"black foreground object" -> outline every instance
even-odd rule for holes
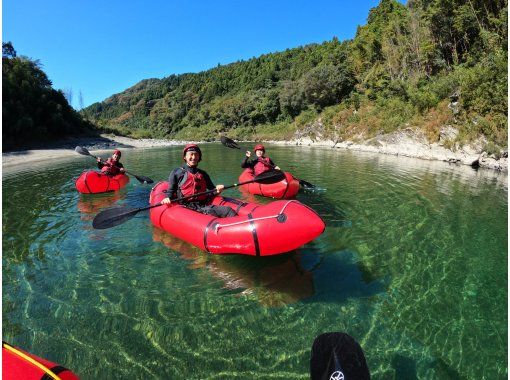
[[[107,229],[121,224],[132,218],[141,211],[146,210],[163,205],[160,202],[153,205],[140,208],[135,208],[127,206],[117,206],[106,209],[98,213],[94,218],[92,224],[94,229]],[[270,170],[254,177],[254,179],[236,184],[225,186],[224,189],[231,188],[254,182],[265,184],[275,183],[280,181],[285,178],[283,172],[276,170]],[[177,202],[196,197],[200,195],[211,194],[217,191],[215,189],[214,189],[188,196],[172,199],[172,202]]]
[[[225,136],[221,136],[220,140],[223,145],[230,148],[237,149],[241,149],[234,140],[231,139]],[[297,179],[302,186],[309,189],[313,189],[317,187],[313,184],[305,180],[296,178],[294,179]],[[273,168],[274,170],[274,165]]]
[[[150,184],[154,183],[154,182],[151,178],[143,176],[140,176],[126,170],[125,171],[125,172],[133,176],[141,183],[145,183]],[[97,156],[92,155],[86,148],[80,146],[76,146],[75,151],[80,154],[90,156],[96,159],[97,159]]]
[[[322,334],[315,338],[312,347],[310,363],[310,375],[312,380],[370,380],[370,375],[364,354],[360,346],[352,337],[345,333],[336,332]]]

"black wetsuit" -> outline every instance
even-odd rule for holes
[[[178,186],[182,181],[186,171],[195,174],[198,172],[202,174],[206,183],[207,190],[211,190],[215,189],[215,186],[207,173],[204,171],[195,167],[194,168],[187,165],[183,165],[185,166],[177,168],[170,173],[168,181],[169,183],[168,194],[171,199],[182,196],[182,194],[179,190]],[[190,202],[184,201],[181,204],[185,207],[192,210],[221,218],[226,217],[236,216],[237,214],[231,207],[214,205],[210,204],[210,203],[215,194],[212,194],[206,201],[194,201]]]
[[[254,159],[248,161],[249,157],[245,157],[242,162],[241,164],[241,168],[249,168],[253,169],[255,165],[259,162],[258,157]],[[269,164],[273,166],[273,167],[276,166],[272,160],[270,158],[269,160]]]

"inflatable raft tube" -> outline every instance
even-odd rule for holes
[[[285,178],[281,181],[271,184],[252,183],[244,186],[243,188],[252,194],[279,199],[288,199],[294,197],[298,193],[300,186],[299,181],[292,176],[289,172],[284,172]],[[239,182],[243,182],[251,180],[254,178],[254,173],[252,169],[248,168],[242,172],[239,178]]]
[[[38,380],[42,379],[49,380],[78,380],[79,378],[71,371],[59,365],[48,360],[44,359],[3,342],[2,345],[2,380]]]
[[[114,176],[110,176],[93,170],[89,170],[82,173],[75,182],[76,189],[81,193],[86,194],[92,194],[116,191],[127,185],[129,178],[126,174],[119,174]]]
[[[237,211],[238,216],[226,218],[219,218],[190,210],[178,204],[155,207],[150,210],[150,219],[155,226],[207,252],[214,254],[241,254],[255,256],[267,256],[280,254],[288,252],[308,243],[321,235],[325,228],[324,222],[315,211],[295,200],[278,200],[265,205],[243,202],[236,199],[217,196],[213,199],[213,204],[230,206]],[[150,204],[154,205],[167,196],[168,182],[159,182],[152,190],[150,196]]]

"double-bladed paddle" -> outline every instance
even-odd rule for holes
[[[140,176],[126,170],[125,171],[125,172],[135,177],[140,183],[144,183],[151,184],[154,182],[151,178],[143,176]],[[91,154],[87,149],[83,147],[77,146],[75,149],[76,152],[82,155],[85,155],[90,156],[96,159],[98,158],[98,157]]]
[[[231,139],[225,136],[221,136],[220,140],[223,145],[230,148],[237,149],[241,149],[234,140]],[[297,178],[293,177],[299,181],[299,182],[303,187],[311,189],[316,188],[316,186],[305,180]],[[270,165],[274,170],[275,166],[274,165]]]
[[[160,202],[153,205],[140,208],[135,208],[127,206],[114,207],[106,209],[97,214],[93,220],[93,228],[98,229],[107,229],[121,224],[135,216],[138,212],[161,206],[162,202]],[[267,184],[279,182],[285,178],[283,172],[276,170],[271,170],[254,177],[252,180],[239,183],[223,187],[226,189],[235,187],[255,182],[260,183]],[[172,199],[172,202],[178,202],[202,195],[211,194],[217,191],[213,189],[207,191],[183,197]]]

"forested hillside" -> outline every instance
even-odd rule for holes
[[[59,139],[68,136],[92,133],[93,125],[86,121],[69,105],[62,92],[53,89],[51,81],[40,67],[39,62],[23,57],[19,57],[11,43],[3,43],[2,66],[2,142],[4,151],[20,148],[26,148],[42,143]]]
[[[347,139],[362,140],[376,135],[410,127],[424,131],[431,141],[437,140],[442,126],[450,125],[459,130],[457,141],[465,142],[483,135],[493,147],[507,147],[507,0],[409,0],[405,6],[395,0],[382,0],[378,6],[370,11],[366,25],[359,26],[354,39],[342,42],[337,39],[278,52],[214,68],[204,72],[170,76],[162,79],[146,79],[121,93],[86,108],[82,114],[104,130],[135,137],[161,137],[185,139],[217,139],[221,132],[234,138],[289,139],[319,119],[323,136],[337,140]]]

